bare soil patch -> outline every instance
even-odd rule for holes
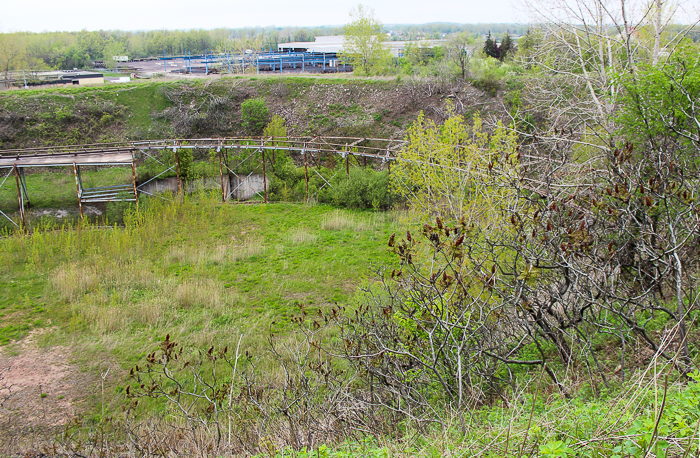
[[[38,348],[37,338],[47,330],[34,330],[24,339],[12,347],[0,347],[0,425],[11,425],[13,430],[40,427],[54,427],[66,424],[80,412],[80,403],[86,394],[86,387],[95,385],[87,380],[90,376],[80,371],[78,367],[71,362],[71,348],[60,346],[48,348]]]

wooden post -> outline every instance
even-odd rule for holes
[[[349,179],[349,161],[350,153],[348,152],[346,152],[346,156],[345,160],[346,164],[346,178]]]
[[[79,207],[81,219],[83,219],[84,218],[82,206],[81,191],[80,181],[78,175],[78,169],[76,163],[73,163],[74,173],[75,179],[78,198]]]
[[[264,193],[264,202],[267,203],[268,201],[267,183],[266,176],[265,152],[265,150],[261,148],[262,156],[263,175]]]
[[[17,190],[18,194],[18,198],[20,214],[21,220],[22,228],[26,233],[27,229],[26,220],[24,208],[24,204],[20,182],[20,178],[18,168],[16,165],[13,166],[16,179]]]
[[[219,153],[220,175],[221,188],[222,196],[222,203],[225,203],[226,199],[226,193],[224,185],[223,168],[222,149],[223,149],[220,144],[219,149]]]
[[[305,150],[304,151],[304,158],[305,178],[305,202],[308,203],[308,177],[307,154]]]

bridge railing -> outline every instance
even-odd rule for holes
[[[222,200],[227,201],[243,186],[248,186],[253,174],[261,175],[256,179],[262,180],[263,189],[254,191],[263,201],[268,202],[268,173],[265,165],[274,165],[274,159],[270,159],[269,152],[288,152],[294,156],[298,166],[304,166],[305,191],[304,200],[312,199],[337,176],[342,168],[334,171],[335,175],[324,177],[318,170],[331,155],[339,155],[345,160],[345,173],[350,176],[350,166],[361,166],[360,159],[364,160],[364,165],[373,164],[390,169],[391,163],[396,160],[401,147],[406,144],[405,140],[376,138],[325,136],[262,137],[247,136],[242,137],[192,138],[180,138],[71,145],[64,145],[0,150],[0,168],[3,172],[2,184],[14,173],[17,186],[20,219],[17,223],[5,213],[0,214],[17,226],[27,227],[26,209],[30,206],[24,170],[33,167],[71,167],[75,176],[76,186],[81,217],[84,203],[130,200],[138,200],[138,194],[154,195],[146,190],[145,185],[162,176],[170,176],[174,172],[177,178],[177,194],[185,189],[180,172],[178,154],[170,156],[177,163],[173,164],[156,159],[158,151],[170,150],[174,153],[184,149],[216,151],[218,158]],[[98,167],[115,165],[132,166],[132,183],[86,188],[82,185],[81,167],[91,166],[86,170]],[[143,165],[146,157],[154,160],[163,168],[143,181],[137,178],[136,163]],[[323,182],[318,190],[310,189],[309,184],[317,175]],[[332,158],[331,163],[338,164]]]
[[[0,157],[31,155],[46,155],[85,154],[124,151],[190,148],[195,149],[228,149],[235,148],[250,149],[255,148],[298,151],[306,151],[323,153],[346,154],[376,158],[386,161],[395,160],[397,151],[405,144],[404,140],[392,139],[349,137],[319,136],[284,137],[254,137],[187,138],[180,138],[72,145],[48,146],[17,149],[0,150]]]

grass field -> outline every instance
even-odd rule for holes
[[[42,335],[41,346],[66,345],[79,349],[79,360],[110,359],[124,369],[137,362],[168,333],[184,344],[202,348],[212,344],[228,343],[232,335],[243,335],[242,346],[254,350],[265,344],[259,336],[272,330],[278,334],[290,333],[289,320],[303,306],[310,310],[349,300],[372,266],[388,265],[391,260],[384,243],[396,226],[396,214],[348,212],[325,206],[292,204],[246,205],[220,204],[216,193],[186,197],[183,203],[146,200],[125,217],[126,227],[102,229],[86,224],[70,228],[57,226],[54,220],[45,220],[32,236],[16,236],[0,239],[0,303],[0,343],[9,344],[37,328],[49,329]]]
[[[336,303],[351,304],[358,287],[370,281],[369,268],[393,265],[385,244],[388,237],[406,224],[399,212],[353,212],[320,205],[286,204],[222,205],[216,192],[186,196],[183,203],[144,199],[124,215],[125,227],[102,228],[88,222],[71,227],[59,226],[56,219],[37,220],[33,236],[16,235],[0,238],[0,338],[5,354],[22,351],[20,339],[40,329],[39,345],[44,348],[71,348],[71,363],[91,375],[83,387],[82,410],[99,424],[101,406],[110,414],[124,406],[127,371],[160,345],[166,334],[189,350],[233,344],[240,338],[241,352],[264,353],[269,333],[292,340],[295,328],[289,322],[304,307],[309,313]],[[574,399],[567,399],[542,380],[542,373],[533,372],[520,378],[510,398],[471,410],[467,416],[443,414],[444,424],[418,430],[402,427],[399,439],[388,437],[370,438],[294,452],[270,448],[266,456],[326,457],[449,456],[667,456],[682,456],[682,450],[696,450],[700,399],[700,384],[672,382],[665,386],[661,376],[673,367],[660,360],[622,386],[614,382],[611,391],[596,396],[582,386]],[[99,395],[99,378],[107,362],[112,370],[103,403]],[[169,412],[164,406],[149,401],[141,406],[152,414]],[[46,195],[45,202],[63,204],[71,198]]]

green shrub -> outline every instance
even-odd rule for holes
[[[359,209],[367,209],[371,208],[380,209],[386,209],[392,206],[398,198],[389,191],[389,174],[385,171],[378,172],[370,169],[352,169],[347,180],[341,180],[330,195],[334,204],[345,207]]]
[[[266,126],[268,121],[269,111],[264,99],[248,99],[241,104],[241,112],[243,127],[250,133],[254,135],[260,135]]]
[[[480,78],[472,80],[471,84],[476,88],[488,93],[491,97],[495,97],[497,93],[501,86],[500,82],[495,75],[491,74],[487,74]]]
[[[179,171],[180,177],[184,180],[191,180],[196,178],[196,176],[193,164],[193,155],[190,149],[181,149],[177,151],[177,158],[179,162]]]

